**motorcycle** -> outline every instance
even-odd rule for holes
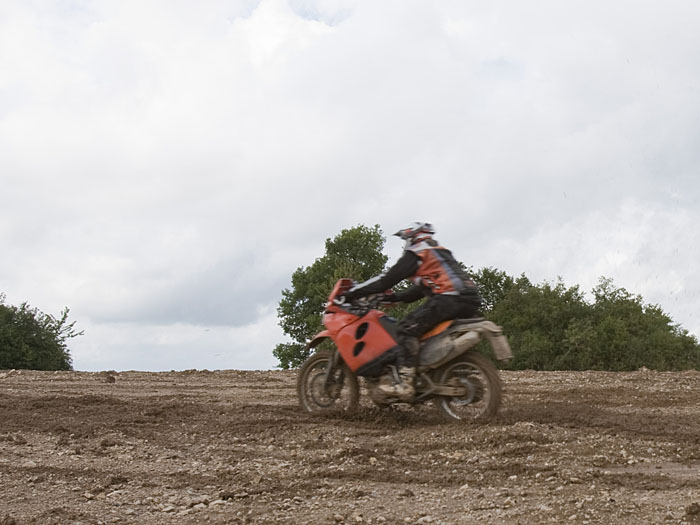
[[[398,342],[397,321],[378,309],[383,297],[379,295],[346,303],[342,296],[355,284],[349,279],[340,279],[333,288],[323,314],[323,323],[326,329],[315,336],[307,345],[307,349],[317,349],[300,367],[297,382],[297,393],[302,410],[312,413],[335,411],[350,413],[358,409],[360,393],[358,377],[364,377],[369,397],[377,406],[384,407],[407,402],[386,396],[376,388],[384,381],[399,381],[398,372],[393,362],[401,348]],[[478,342],[485,339],[490,345],[496,360],[507,361],[512,358],[512,351],[499,326],[483,318],[446,320],[421,338],[415,384],[415,395],[408,403],[415,405],[432,401],[447,420],[463,421],[494,416],[501,406],[502,385],[497,369],[489,359],[474,349]]]

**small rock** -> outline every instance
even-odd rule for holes
[[[94,499],[95,495],[89,492],[85,492],[83,495],[84,498],[88,500],[90,500]]]
[[[101,440],[100,445],[103,448],[111,447],[116,446],[120,444],[121,443],[116,440],[111,438],[105,438]]]
[[[123,476],[117,475],[115,476],[111,476],[107,482],[107,486],[120,485],[128,482],[128,478],[127,478]]]
[[[405,489],[405,490],[397,495],[400,497],[415,497],[415,494],[409,489]]]
[[[338,514],[334,514],[333,516],[333,520],[338,523],[342,522],[344,521],[344,517],[342,515]]]
[[[7,514],[2,517],[0,517],[0,525],[18,525],[17,521],[11,516]]]
[[[686,514],[689,516],[700,516],[700,503],[696,503],[698,502],[692,504],[686,508]]]
[[[200,496],[195,496],[187,498],[182,502],[183,505],[189,507],[194,507],[200,504],[208,505],[210,500],[207,496],[202,495]]]

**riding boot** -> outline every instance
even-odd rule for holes
[[[391,375],[383,377],[378,386],[379,391],[383,394],[388,396],[397,398],[402,401],[410,401],[414,398],[415,394],[414,382],[416,373],[416,359],[418,344],[417,339],[408,337],[401,342],[404,349],[404,354],[397,359],[398,383]]]
[[[414,398],[415,392],[414,382],[416,373],[415,367],[411,366],[407,366],[398,368],[398,374],[401,381],[398,385],[401,385],[401,392],[398,397],[402,400],[409,401]]]
[[[413,399],[415,392],[413,382],[415,375],[415,368],[411,367],[399,366],[398,373],[399,382],[396,382],[392,374],[388,374],[380,378],[377,388],[383,395],[389,398],[396,398],[402,401],[409,401]]]
[[[403,366],[399,366],[399,377],[402,383],[410,386],[410,394],[407,389],[406,397],[414,398],[415,394],[415,382],[416,372],[420,347],[419,341],[416,337],[404,336],[402,340],[402,346],[404,347],[405,351]]]

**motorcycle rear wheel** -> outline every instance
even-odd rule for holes
[[[488,418],[494,416],[500,407],[502,391],[501,381],[497,369],[490,360],[480,354],[471,351],[444,365],[437,373],[439,383],[454,386],[463,386],[467,388],[467,395],[460,397],[442,396],[435,401],[443,417],[452,421],[465,421]]]
[[[357,409],[359,400],[359,387],[357,378],[343,362],[333,371],[329,385],[325,385],[326,372],[332,357],[332,352],[325,350],[319,350],[307,359],[300,368],[297,380],[297,393],[300,405],[304,411],[311,413],[326,413],[331,412],[352,413]]]

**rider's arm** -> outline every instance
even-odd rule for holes
[[[373,294],[382,293],[394,286],[403,280],[408,278],[415,274],[418,269],[420,259],[416,254],[410,251],[405,251],[401,258],[385,273],[361,284],[356,288],[345,294],[346,300],[351,300]]]
[[[408,288],[400,292],[395,293],[395,298],[397,302],[410,303],[421,299],[426,296],[426,292],[425,288],[419,285],[413,285]]]

